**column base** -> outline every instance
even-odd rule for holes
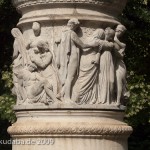
[[[127,137],[132,133],[132,128],[123,122],[123,118],[124,114],[122,111],[118,111],[112,110],[114,111],[98,110],[65,110],[55,110],[16,110],[16,114],[18,119],[17,122],[7,129],[10,135],[11,135],[14,141],[13,148],[12,150],[21,150],[19,149],[28,150],[42,150],[40,149],[49,150],[80,150],[127,150]]]

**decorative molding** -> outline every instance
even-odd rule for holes
[[[29,123],[25,124],[21,124],[15,125],[15,124],[8,128],[8,130],[9,134],[14,135],[23,135],[28,134],[26,135],[35,134],[33,135],[42,134],[49,134],[66,135],[70,134],[89,135],[124,135],[128,136],[130,135],[132,131],[132,127],[123,125],[106,125],[102,124],[86,123],[72,123],[70,122],[66,123],[58,122],[52,123],[48,122],[50,123],[35,123],[31,124]]]
[[[116,11],[118,15],[121,12],[125,5],[127,1],[128,0],[121,1],[123,0],[116,0],[118,1],[114,0],[13,0],[13,2],[14,6],[18,9],[22,9],[22,8],[31,6],[40,5],[57,4],[79,4],[77,5],[81,4],[94,5],[100,7],[102,7],[105,11],[107,6],[107,10],[113,10],[112,12]],[[118,6],[120,7],[115,7]],[[103,8],[104,7],[106,8]]]
[[[13,2],[15,6],[19,7],[18,8],[34,5],[44,4],[59,3],[84,3],[97,4],[101,5],[105,3],[108,4],[110,4],[115,3],[111,0],[110,1],[102,0],[31,0],[33,1],[29,0],[25,0],[27,1],[21,0],[14,0],[14,2]]]

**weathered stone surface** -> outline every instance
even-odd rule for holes
[[[87,30],[89,36],[87,37],[83,34],[81,39],[78,33],[84,33],[80,27],[79,29],[80,24],[79,19],[73,18],[68,21],[66,28],[65,26],[59,34],[57,30],[55,36],[50,38],[47,34],[51,29],[47,30],[42,36],[43,30],[42,25],[38,22],[33,22],[32,27],[33,36],[27,39],[27,35],[23,35],[19,29],[15,28],[11,31],[15,39],[14,46],[14,60],[13,64],[14,80],[14,92],[17,96],[17,105],[26,105],[30,104],[33,105],[37,103],[43,103],[46,105],[50,105],[54,103],[74,103],[81,105],[89,104],[94,105],[102,104],[109,105],[115,105],[119,106],[123,104],[124,97],[128,95],[126,88],[126,68],[123,59],[126,45],[118,40],[122,36],[126,29],[123,25],[117,25],[116,31],[108,27],[105,30],[101,28],[93,30]]]
[[[97,110],[93,111],[89,110],[90,111],[84,110],[48,110],[46,111],[42,110],[36,111],[30,110],[32,111],[27,110],[25,111],[17,111],[16,114],[18,119],[17,122],[8,129],[8,132],[12,135],[13,139],[21,139],[25,141],[31,140],[39,142],[41,140],[48,140],[52,139],[55,141],[53,145],[49,144],[42,144],[44,145],[37,144],[25,146],[23,145],[14,145],[14,149],[24,148],[25,150],[34,148],[40,150],[40,148],[49,149],[47,148],[58,149],[59,148],[67,150],[71,149],[75,150],[76,148],[83,149],[87,149],[89,150],[102,148],[105,150],[109,150],[112,146],[114,150],[127,150],[127,146],[126,141],[128,137],[132,131],[132,128],[126,124],[122,122],[124,114],[123,112],[105,111]],[[81,144],[83,142],[87,144]],[[104,143],[108,145],[103,145]],[[75,145],[80,143],[80,145]]]
[[[25,141],[31,140],[35,143],[13,145],[13,150],[34,150],[32,149],[41,150],[41,149],[48,150],[50,149],[55,150],[78,150],[127,150],[127,137],[132,133],[132,128],[123,122],[124,112],[126,108],[125,101],[129,94],[126,88],[126,67],[123,60],[126,44],[122,42],[121,38],[127,29],[117,20],[117,15],[119,15],[126,4],[126,0],[73,0],[12,0],[15,6],[22,16],[16,28],[12,29],[12,34],[14,38],[13,71],[13,77],[14,85],[13,92],[17,97],[17,102],[14,108],[18,120],[12,126],[7,129],[14,140],[17,139]],[[49,140],[54,143],[39,143],[39,140]]]

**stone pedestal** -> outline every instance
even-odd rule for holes
[[[15,140],[21,143],[13,145],[13,150],[21,150],[19,149],[28,150],[42,150],[40,149],[49,150],[49,149],[56,150],[70,150],[70,149],[74,150],[78,149],[85,150],[100,150],[98,149],[107,150],[127,150],[127,139],[133,129],[125,123],[123,121],[124,112],[120,110],[103,110],[96,108],[91,109],[83,108],[73,109],[74,106],[70,106],[70,109],[67,109],[63,106],[62,109],[58,109],[56,105],[54,108],[42,107],[39,106],[31,109],[25,107],[19,108],[15,108],[17,118],[18,118],[17,122],[10,127],[8,131],[12,136],[14,140]]]
[[[8,131],[15,143],[13,145],[13,150],[69,150],[128,150],[127,140],[133,129],[123,121],[125,107],[122,102],[118,105],[116,101],[116,98],[106,103],[104,102],[86,102],[83,104],[76,103],[76,99],[72,98],[70,100],[58,98],[63,84],[58,82],[53,84],[55,86],[48,88],[53,90],[58,101],[50,103],[44,99],[39,100],[39,97],[35,99],[33,98],[29,98],[28,94],[30,91],[28,89],[26,98],[20,94],[28,88],[29,83],[26,82],[30,80],[30,73],[29,75],[25,72],[17,73],[18,69],[28,66],[28,54],[31,48],[35,48],[34,45],[30,39],[34,39],[35,35],[33,33],[32,24],[35,22],[41,24],[40,39],[46,39],[48,42],[49,48],[54,59],[54,64],[52,67],[56,68],[56,61],[55,57],[61,37],[61,33],[66,28],[68,20],[72,18],[78,19],[80,23],[80,27],[77,33],[79,39],[86,43],[86,38],[90,38],[95,30],[102,27],[104,29],[108,27],[115,28],[120,23],[117,19],[117,17],[125,6],[127,0],[47,0],[13,0],[14,5],[22,16],[17,26],[22,33],[23,38],[19,38],[22,44],[19,43],[22,47],[18,53],[21,55],[14,67],[14,84],[16,89],[17,103],[14,109],[18,120],[12,126],[8,128]],[[50,79],[45,75],[45,73],[47,68],[43,69],[39,68],[37,72],[40,76],[42,71],[44,72],[42,76],[47,80],[41,80],[43,88],[46,92],[46,83]],[[23,73],[23,77],[21,77],[22,84],[15,79],[20,80],[19,74]],[[19,66],[18,63],[24,57],[23,65]],[[42,52],[40,58],[45,56],[45,52]],[[53,70],[53,72],[57,72],[58,68]],[[30,46],[29,51],[26,45]],[[35,57],[31,58],[32,63]],[[36,82],[37,84],[40,79],[37,79]],[[98,80],[94,82],[98,85]],[[22,92],[17,89],[23,89]],[[78,78],[77,73],[75,78]],[[39,52],[37,51],[37,58]],[[34,90],[32,86],[31,91]],[[70,90],[73,91],[74,87]],[[59,81],[58,77],[56,81]]]

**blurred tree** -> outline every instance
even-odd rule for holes
[[[128,103],[125,120],[134,128],[134,131],[132,135],[129,140],[129,150],[142,150],[150,148],[150,92],[150,71],[149,67],[150,61],[150,0],[128,0],[127,6],[126,7],[121,17],[122,23],[126,26],[128,30],[125,37],[125,43],[127,43],[126,55],[125,60],[127,65],[128,73],[128,84],[131,95]]]
[[[12,63],[13,43],[13,39],[11,35],[11,29],[16,26],[16,22],[17,23],[20,16],[19,15],[16,11],[14,7],[12,5],[10,0],[0,0],[0,45],[1,49],[0,54],[0,118],[3,119],[7,119],[10,121],[14,121],[14,117],[12,111],[12,106],[15,102],[15,98],[11,95],[11,89],[13,85],[12,82],[11,63]]]
[[[12,7],[11,0],[0,0],[0,45],[1,49],[0,54],[0,69],[4,69],[4,66],[9,66],[11,63],[11,58],[13,51],[12,47],[13,39],[10,32],[12,28],[16,26],[16,22],[17,23],[19,18],[19,14],[18,14],[13,6]]]
[[[0,0],[0,140],[6,140],[10,139],[10,137],[7,132],[7,129],[9,125],[10,127],[10,123],[15,121],[15,116],[12,110],[12,109],[13,104],[14,106],[15,100],[14,96],[11,95],[12,81],[12,77],[11,68],[10,66],[12,62],[12,58],[11,58],[13,51],[12,47],[13,41],[13,39],[11,35],[11,29],[16,26],[16,22],[17,23],[20,16],[19,15],[14,8],[11,3],[11,0]],[[0,145],[0,149],[7,150],[11,150],[11,145],[5,144],[4,145]]]

